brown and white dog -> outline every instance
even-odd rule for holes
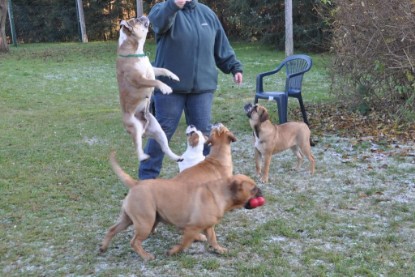
[[[204,181],[212,180],[229,177],[233,174],[233,165],[231,153],[231,143],[237,140],[233,133],[221,123],[219,123],[213,126],[209,137],[207,143],[210,147],[210,151],[203,161],[189,168],[184,170],[174,177],[173,179],[179,182],[191,182],[203,180]]]
[[[167,138],[159,123],[149,111],[150,101],[154,88],[158,88],[162,93],[167,94],[172,93],[172,89],[161,81],[155,79],[156,76],[167,76],[174,80],[179,81],[178,77],[167,69],[152,67],[148,57],[144,53],[144,46],[150,22],[146,16],[121,21],[120,34],[118,44],[116,68],[121,108],[123,113],[123,122],[126,129],[132,136],[140,162],[150,157],[142,150],[142,135],[154,138],[160,144],[163,151],[172,159],[176,161],[181,160],[180,157],[173,153],[169,147]]]
[[[186,150],[181,157],[183,161],[178,162],[179,170],[180,172],[184,170],[197,164],[205,159],[203,152],[204,146],[208,138],[200,131],[193,125],[189,125],[186,129],[187,142],[187,146]]]
[[[195,240],[207,240],[201,232],[205,233],[209,244],[219,253],[223,253],[227,250],[217,243],[214,227],[227,211],[241,207],[250,208],[250,200],[261,195],[253,180],[243,175],[232,175],[232,163],[230,147],[230,143],[236,140],[232,133],[221,124],[213,127],[209,140],[211,151],[204,161],[179,173],[176,177],[169,179],[134,180],[131,176],[123,171],[116,161],[114,152],[110,158],[112,168],[122,182],[131,189],[123,202],[120,218],[117,223],[108,230],[100,248],[101,253],[106,251],[112,238],[118,233],[134,224],[135,234],[131,242],[133,249],[145,260],[154,259],[154,256],[143,249],[142,242],[148,237],[159,221],[173,224],[183,231],[183,238],[181,244],[174,246],[167,254],[172,255],[187,248]]]
[[[310,142],[310,130],[306,124],[302,122],[288,122],[280,125],[274,124],[270,121],[268,112],[266,108],[258,104],[254,105],[248,103],[244,108],[255,137],[255,153],[256,171],[259,176],[262,173],[261,181],[267,183],[269,178],[269,171],[272,155],[281,152],[290,148],[297,157],[297,164],[295,168],[297,171],[302,166],[305,155],[307,157],[310,163],[310,170],[311,174],[314,174],[315,168],[315,162],[314,157],[311,151]]]

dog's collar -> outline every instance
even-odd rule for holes
[[[132,58],[145,57],[148,55],[144,54],[133,54],[123,55],[119,54],[118,56],[126,58]]]

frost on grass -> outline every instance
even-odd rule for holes
[[[149,237],[143,245],[146,250],[156,255],[156,260],[145,264],[129,246],[133,232],[131,228],[117,235],[105,254],[97,255],[96,251],[107,229],[116,221],[119,210],[119,200],[109,199],[102,201],[102,210],[91,210],[90,218],[74,216],[70,222],[51,218],[50,223],[57,230],[64,230],[71,234],[68,240],[59,241],[59,245],[44,239],[36,243],[23,240],[18,230],[5,241],[6,247],[32,248],[32,254],[20,257],[12,257],[7,253],[8,264],[3,266],[2,274],[16,276],[23,274],[38,275],[57,273],[70,276],[225,276],[249,275],[258,272],[263,275],[277,275],[283,271],[286,275],[318,275],[323,272],[334,275],[346,272],[350,275],[359,275],[367,270],[374,275],[406,275],[414,270],[413,257],[415,246],[415,144],[401,145],[379,145],[331,136],[321,138],[312,150],[316,160],[316,172],[314,176],[310,176],[307,159],[299,172],[291,170],[296,160],[290,150],[274,156],[272,160],[269,184],[258,183],[267,201],[265,206],[252,210],[238,210],[228,213],[216,227],[219,243],[230,250],[227,255],[217,255],[204,243],[197,242],[182,254],[172,257],[166,256],[165,252],[180,241],[180,232],[173,227],[160,223],[157,233]],[[251,135],[234,133],[239,140],[231,145],[235,172],[248,175],[258,181],[255,172],[253,142]],[[84,142],[92,145],[98,143],[100,139],[84,137]],[[174,175],[178,167],[174,164],[164,168],[172,171],[167,174]],[[79,203],[80,208],[88,206],[88,203]],[[119,192],[126,189],[119,183]],[[112,190],[109,194],[123,195]],[[81,221],[84,234],[79,232]],[[115,203],[113,207],[107,203]]]

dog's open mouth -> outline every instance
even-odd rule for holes
[[[252,209],[256,208],[265,204],[265,199],[262,194],[262,191],[258,188],[257,192],[254,197],[250,198],[248,202],[245,204],[244,208],[247,209]]]
[[[189,125],[186,130],[186,134],[187,136],[191,136],[193,134],[197,131],[196,127],[193,125]]]
[[[250,119],[253,110],[254,110],[255,105],[253,105],[250,103],[249,103],[245,105],[244,108],[246,114]]]

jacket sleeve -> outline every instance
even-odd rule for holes
[[[223,28],[220,23],[218,18],[217,20],[218,24],[217,32],[215,40],[214,52],[216,65],[220,70],[226,74],[232,73],[234,76],[238,72],[243,72],[243,67],[240,61],[236,59],[236,54],[231,46]]]
[[[180,9],[174,2],[174,0],[169,0],[159,3],[153,6],[148,16],[150,20],[151,24],[153,30],[156,34],[161,35],[166,32],[170,29],[174,21],[176,14]]]

